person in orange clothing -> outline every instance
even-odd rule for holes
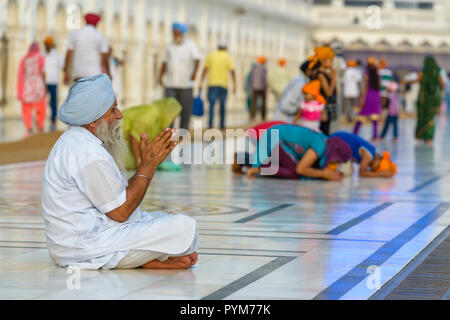
[[[33,124],[33,117],[32,112],[34,108],[36,111],[37,125],[39,133],[43,132],[46,114],[46,95],[45,74],[44,70],[45,58],[40,53],[39,45],[34,41],[30,46],[27,54],[22,59],[20,63],[17,78],[17,97],[22,103],[22,115],[25,126],[27,130],[27,136],[32,134]]]

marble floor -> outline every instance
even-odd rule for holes
[[[355,175],[340,182],[282,180],[261,178],[252,180],[231,174],[229,165],[195,165],[186,167],[180,172],[158,172],[142,204],[144,209],[187,214],[197,219],[200,237],[199,263],[189,270],[107,270],[93,271],[81,270],[79,286],[73,284],[74,271],[56,267],[48,257],[40,206],[40,186],[44,165],[44,161],[0,166],[0,299],[293,299],[367,299],[402,269],[450,224],[450,127],[443,118],[438,118],[434,146],[429,148],[413,140],[414,120],[402,120],[400,124],[400,139],[395,145],[390,138],[377,145],[380,149],[388,149],[398,164],[398,175],[392,179],[360,179]],[[363,127],[362,136],[370,136],[369,127]]]

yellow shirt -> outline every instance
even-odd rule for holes
[[[205,62],[205,67],[208,68],[208,86],[219,86],[224,88],[228,88],[228,73],[232,70],[234,70],[234,64],[233,60],[229,54],[226,50],[216,50],[208,55]]]

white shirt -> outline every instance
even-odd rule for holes
[[[69,50],[73,50],[72,71],[72,78],[75,79],[95,75],[101,73],[101,53],[107,53],[109,49],[106,41],[101,33],[96,28],[91,25],[86,25],[86,26],[78,30],[72,32],[69,37],[67,48]]]
[[[172,43],[167,47],[163,58],[163,62],[166,62],[167,66],[165,86],[169,88],[185,89],[193,87],[194,83],[190,79],[194,69],[194,61],[202,59],[200,53],[195,43],[188,39],[184,38],[182,43],[179,45]]]
[[[45,67],[44,65],[46,84],[53,85],[58,85],[60,78],[60,72],[64,66],[64,61],[62,56],[56,49],[52,48],[45,56]]]
[[[161,212],[146,213],[139,206],[125,223],[120,223],[109,218],[106,214],[122,205],[126,200],[127,180],[118,168],[110,154],[103,148],[101,140],[82,127],[72,126],[57,140],[48,158],[43,175],[41,200],[44,219],[46,223],[46,236],[50,257],[60,266],[76,266],[87,269],[114,268],[130,250],[144,250],[174,254],[180,254],[189,248],[195,236],[195,220],[183,215],[171,215]]]
[[[359,97],[360,91],[359,87],[359,83],[363,80],[361,72],[357,68],[351,67],[350,67],[345,70],[344,75],[344,89],[343,93],[345,98],[355,98]]]

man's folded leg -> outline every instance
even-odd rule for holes
[[[198,256],[196,253],[198,251],[199,243],[198,231],[196,231],[191,246],[184,252],[180,254],[174,255],[159,252],[143,250],[131,250],[119,263],[116,267],[116,269],[129,269],[142,267],[147,268],[178,268],[188,268],[196,263]]]

